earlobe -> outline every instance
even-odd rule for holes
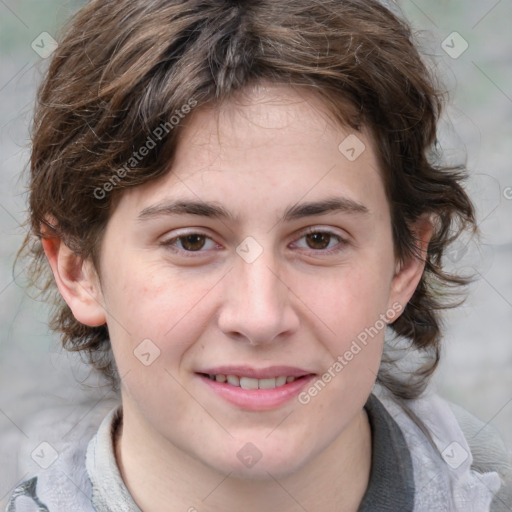
[[[84,260],[67,246],[60,237],[52,233],[48,237],[43,236],[42,241],[43,248],[54,275],[55,280],[60,293],[72,311],[77,321],[88,326],[99,326],[105,324],[106,317],[102,302],[101,288],[97,274],[90,260]]]
[[[411,298],[419,283],[423,274],[427,253],[429,243],[433,234],[433,225],[431,219],[427,216],[423,216],[416,222],[412,228],[415,237],[417,250],[415,255],[412,255],[405,260],[397,262],[395,273],[392,283],[390,298],[390,305],[398,302],[404,308]]]

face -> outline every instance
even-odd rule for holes
[[[135,421],[162,446],[171,447],[216,470],[256,478],[291,474],[315,458],[345,432],[356,419],[373,387],[380,363],[386,320],[395,320],[416,284],[396,266],[389,209],[370,136],[330,123],[314,98],[283,87],[271,86],[251,89],[242,103],[228,102],[218,110],[196,110],[190,118],[178,146],[175,162],[165,178],[124,192],[108,223],[101,248],[98,291],[122,382],[125,421]],[[261,457],[257,464],[248,461]]]

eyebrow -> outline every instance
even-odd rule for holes
[[[138,220],[142,221],[156,217],[174,215],[195,215],[226,220],[237,221],[238,217],[233,214],[217,203],[201,201],[179,200],[162,203],[150,206],[142,210],[138,216]],[[352,214],[368,214],[369,210],[366,206],[351,199],[342,197],[333,197],[324,200],[300,203],[288,207],[281,220],[286,221],[296,220],[305,217],[321,215],[331,212],[340,212]]]

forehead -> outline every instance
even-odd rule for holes
[[[339,194],[352,201],[369,203],[383,200],[384,190],[371,139],[367,133],[355,131],[335,122],[320,99],[308,92],[299,92],[289,87],[277,85],[258,85],[219,105],[202,107],[190,114],[180,135],[170,172],[159,180],[125,192],[139,209],[172,196],[187,199],[215,201],[221,204],[230,203],[244,211],[250,206],[243,199],[267,198],[269,207],[276,209],[282,204],[283,210],[301,199],[312,201]],[[265,203],[258,202],[258,209],[264,209]]]
[[[285,147],[290,144],[299,144],[301,140],[307,139],[312,142],[322,138],[326,142],[335,144],[343,127],[336,123],[328,108],[316,94],[305,88],[299,89],[279,84],[258,83],[241,90],[232,97],[219,104],[211,104],[197,110],[189,117],[180,138],[186,138],[188,146],[192,145],[196,147],[203,145],[216,146],[217,154],[224,148],[231,151],[238,150],[244,151],[263,145]],[[186,148],[183,143],[177,156],[181,156]],[[329,135],[334,136],[333,140],[326,140]]]

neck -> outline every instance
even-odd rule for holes
[[[131,495],[141,510],[148,512],[164,510],[180,510],[192,512],[215,512],[219,510],[232,511],[243,509],[247,511],[288,512],[299,510],[342,510],[346,512],[357,511],[368,484],[371,465],[371,430],[366,412],[362,410],[339,436],[324,450],[295,473],[279,480],[269,476],[269,480],[254,480],[238,478],[215,471],[148,430],[148,426],[144,421],[123,411],[123,423],[116,435],[115,448],[117,462],[123,479]],[[144,439],[144,450],[139,449],[140,439]]]

